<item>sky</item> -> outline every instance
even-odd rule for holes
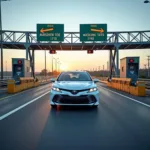
[[[88,23],[91,24],[96,23],[100,24],[102,23],[106,23],[109,31],[135,31],[150,30],[150,23],[149,19],[150,9],[150,4],[144,4],[143,1],[145,0],[12,0],[7,2],[2,2],[2,26],[3,30],[26,31],[36,31],[36,24],[39,23],[60,24],[58,23],[64,24],[66,33],[67,31],[74,32],[74,31],[79,32],[79,25]],[[67,66],[69,70],[75,70],[82,69],[87,70],[104,66],[107,67],[107,62],[109,58],[109,51],[94,51],[94,54],[89,55],[86,51],[68,52],[57,52],[57,54],[53,56],[61,61],[63,66]],[[127,56],[140,56],[140,67],[143,68],[145,63],[147,65],[147,55],[150,55],[150,50],[144,50],[127,50],[126,51],[120,50],[119,55],[120,59]],[[11,70],[11,58],[25,58],[25,51],[21,50],[10,50],[4,49],[4,72],[6,69],[6,63],[7,65],[7,70]],[[35,51],[35,72],[41,71],[44,67],[45,60],[44,59],[45,53],[40,51]],[[51,71],[51,55],[47,52],[47,69]]]

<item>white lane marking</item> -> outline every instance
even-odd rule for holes
[[[40,85],[42,86],[31,88],[32,89],[28,89],[24,91],[22,91],[18,93],[8,96],[7,96],[0,98],[0,101],[6,99],[13,97],[17,95],[19,95],[23,93],[25,93],[38,88],[43,86],[45,85]]]
[[[34,88],[30,89],[28,89],[24,91],[22,91],[18,93],[8,96],[7,96],[0,98],[0,101],[6,99],[16,96],[29,91],[33,90]]]
[[[138,103],[148,107],[150,108],[150,105],[147,104],[139,101],[135,99],[129,97],[119,93],[108,89],[101,86],[102,88],[116,94],[123,97],[131,100]]]
[[[32,100],[26,103],[11,111],[1,116],[0,117],[0,121],[9,116],[21,109],[32,103],[37,100],[46,95],[51,92],[49,91],[47,92]]]

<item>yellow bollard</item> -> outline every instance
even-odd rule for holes
[[[140,81],[137,82],[138,88],[138,96],[146,96],[146,92],[145,83],[146,82]]]
[[[15,80],[8,80],[7,85],[8,93],[15,93]]]

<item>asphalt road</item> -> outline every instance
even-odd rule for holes
[[[143,103],[138,103],[135,97],[131,99],[129,95],[122,95],[123,93],[118,92],[118,93],[111,91],[107,89],[101,84],[99,87],[101,99],[100,100],[100,104],[97,109],[78,107],[57,107],[57,109],[51,109],[49,102],[49,96],[48,92],[50,88],[50,85],[45,85],[22,93],[2,100],[0,103],[0,150],[83,150],[150,150],[150,105],[143,105]]]

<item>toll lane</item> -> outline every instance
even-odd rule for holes
[[[7,88],[4,88],[0,87],[0,100],[4,97],[8,95],[7,92]]]
[[[51,84],[45,84],[47,85],[43,85],[39,87],[30,89],[13,95],[11,95],[1,100],[0,101],[0,116],[1,116],[23,105],[31,100],[32,100],[45,93],[49,91],[50,91]]]
[[[35,150],[33,149],[42,150],[47,150],[52,149],[59,150],[70,149],[68,150],[76,149],[99,150],[97,149],[108,150],[112,149],[131,150],[135,149],[138,150],[150,150],[150,127],[149,129],[150,121],[150,108],[147,107],[129,100],[127,98],[123,97],[99,87],[101,97],[100,102],[98,109],[85,108],[81,107],[57,107],[57,109],[52,109],[49,105],[49,94],[42,97],[38,100],[25,107],[12,115],[0,121],[0,149],[9,150],[17,149],[26,150]]]
[[[146,90],[146,96],[144,97],[140,96],[142,97],[138,96],[140,97],[136,96],[135,96],[131,94],[129,94],[125,92],[121,91],[111,88],[107,87],[107,85],[101,82],[97,84],[99,85],[98,86],[104,87],[104,89],[107,89],[118,93],[125,96],[129,97],[133,99],[135,99],[140,102],[144,103],[148,105],[150,105],[150,90]]]

